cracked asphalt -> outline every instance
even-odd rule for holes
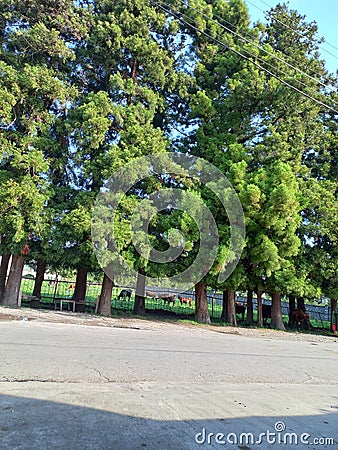
[[[111,450],[225,448],[246,450],[257,449],[338,449],[338,353],[337,338],[251,330],[243,331],[226,328],[219,330],[207,328],[162,323],[105,321],[104,327],[86,323],[56,323],[40,320],[22,320],[22,314],[14,320],[4,317],[0,322],[0,449],[107,449]],[[285,437],[283,433],[293,433],[293,441],[286,444],[276,442]],[[77,316],[69,314],[72,320]],[[265,436],[259,440],[261,432]]]

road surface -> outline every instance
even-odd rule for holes
[[[130,328],[41,322],[32,320],[1,320],[0,328],[0,449],[60,449],[145,450],[236,449],[338,449],[338,349],[337,338],[303,336],[299,339],[294,336],[275,332],[251,335],[214,332],[202,327],[190,327],[168,324]]]

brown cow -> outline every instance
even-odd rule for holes
[[[309,329],[311,326],[310,320],[309,319],[309,315],[302,310],[300,309],[295,309],[292,313],[292,326],[293,328],[297,327],[299,329],[300,327],[305,330]]]
[[[163,301],[165,305],[167,303],[168,305],[169,307],[171,302],[173,307],[174,306],[176,301],[175,298],[171,297],[166,297],[162,299],[164,300]]]
[[[146,294],[145,292],[146,297],[155,298],[157,297],[157,294],[151,291],[146,291]]]
[[[163,299],[164,304],[168,304],[169,307],[171,302],[173,307],[175,304],[176,295],[174,294],[159,294],[161,295],[157,298]]]
[[[178,296],[178,298],[180,302],[181,305],[185,304],[189,304],[191,308],[192,306],[192,300],[191,298],[181,297],[183,296]]]
[[[171,293],[163,294],[158,294],[151,291],[146,291],[146,296],[152,298],[162,299],[165,305],[167,302],[168,306],[169,306],[171,302],[174,307],[175,303],[176,294],[169,294]]]

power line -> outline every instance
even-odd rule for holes
[[[257,67],[276,79],[282,83],[300,94],[312,100],[318,104],[325,107],[327,109],[332,111],[336,114],[338,114],[338,111],[326,104],[320,101],[308,94],[302,91],[279,77],[270,71],[248,57],[244,55],[239,51],[234,49],[228,45],[216,38],[201,30],[194,25],[186,21],[169,9],[169,10],[153,0],[150,0],[152,4],[157,6],[166,12],[193,29],[198,32],[202,34],[206,37],[212,40],[253,64]],[[169,6],[164,3],[167,7]]]
[[[192,10],[193,10],[214,23],[218,25],[222,28],[229,32],[238,37],[242,40],[247,42],[269,55],[309,78],[317,83],[321,84],[323,87],[327,88],[326,84],[315,78],[298,68],[287,62],[281,58],[274,54],[266,50],[261,46],[250,40],[246,38],[240,34],[221,24],[206,14],[190,5],[185,3],[184,0],[179,0],[180,3]],[[299,80],[295,80],[306,87],[310,88],[311,87]],[[219,19],[224,20],[216,14],[214,16]],[[287,76],[287,74],[281,70],[277,68],[282,73]],[[274,66],[266,62],[270,66],[276,69]],[[231,22],[225,21],[231,25],[234,26]]]
[[[318,73],[313,70],[312,71],[314,75],[317,75],[317,79],[302,70],[298,68],[293,66],[286,61],[280,58],[280,62],[281,61],[298,71],[302,73],[307,77],[322,85],[323,87],[328,88],[332,91],[336,88],[333,84],[329,79]],[[276,55],[269,52],[262,47],[254,43],[252,39],[252,35],[242,29],[242,33],[250,38],[250,39],[246,41],[252,44],[259,48],[264,52],[277,59],[279,59]],[[233,30],[230,30],[203,13],[182,0],[179,0],[184,6],[188,5],[192,9],[193,9],[206,17],[210,20],[216,23],[223,28],[234,34]],[[232,23],[214,13],[213,12],[213,16],[232,27],[237,31],[236,26]],[[275,52],[282,55],[289,60],[294,62],[294,63],[298,64],[300,63],[290,56],[279,50],[274,48]],[[269,66],[273,68],[283,74],[289,76],[288,74],[287,74],[279,68],[274,66],[258,57],[262,61]],[[309,88],[311,87],[299,80],[294,80],[297,82]],[[327,84],[320,81],[320,76]],[[240,38],[245,39],[243,36],[239,35]],[[257,8],[264,12],[264,11],[254,5]],[[246,49],[245,51],[250,54]]]
[[[299,65],[299,61],[286,54],[282,51],[278,49],[274,48],[274,52],[275,52],[281,55],[285,58]],[[320,78],[324,79],[328,84],[328,86],[324,84],[327,88],[330,84],[334,90],[334,88],[335,88],[332,83],[328,78],[326,78],[321,74],[313,70],[312,69],[313,74]],[[226,23],[231,26],[237,31],[237,27],[232,23],[221,17],[216,14],[213,14],[216,18],[222,22]],[[242,30],[241,29],[241,33],[247,36],[252,40],[253,39],[251,34]],[[316,80],[316,79],[310,75],[305,72],[305,75]],[[265,49],[262,48],[262,50],[268,53]],[[276,55],[272,55],[276,58],[277,58]],[[320,83],[320,82],[319,78],[317,81]]]
[[[189,22],[186,21],[173,13],[172,11],[166,10],[169,14],[173,15],[180,20],[184,22],[184,23],[210,38],[216,41],[230,50],[236,53],[261,69],[275,78],[285,85],[302,94],[302,95],[311,99],[317,103],[320,104],[333,111],[336,112],[336,110],[330,106],[313,97],[297,88],[286,81],[280,78],[274,73],[270,71],[256,62],[230,47],[230,46],[218,40],[212,36],[206,33],[199,29]],[[257,59],[263,61],[267,65],[278,71],[284,75],[290,76],[282,70],[263,60],[257,56],[252,54],[247,49],[243,49],[247,54]],[[299,80],[293,78],[293,81],[297,82],[305,86],[309,89],[311,89],[311,87]],[[179,14],[190,19],[186,14],[181,13]],[[206,28],[207,31],[211,32],[211,29]],[[168,7],[163,1],[163,3]],[[162,6],[158,4],[158,6]],[[219,24],[215,21],[219,25]]]
[[[153,2],[163,10],[167,12],[194,29],[199,32],[203,34],[223,46],[244,58],[264,71],[280,81],[280,82],[284,84],[305,96],[333,111],[337,112],[335,109],[315,98],[297,88],[284,80],[280,78],[275,74],[270,71],[256,62],[247,57],[223,42],[204,32],[189,22],[186,21],[181,17],[176,14],[171,10],[166,9],[158,3]],[[286,73],[279,68],[277,68],[271,64],[254,55],[247,50],[243,49],[247,54],[262,61],[267,65],[278,71],[284,75],[288,76],[290,75]],[[304,85],[310,89],[312,88],[299,80],[293,79],[294,81]],[[181,15],[190,19],[191,18],[182,13],[178,13]],[[163,2],[162,2],[168,9],[169,6]],[[198,12],[200,12],[192,7],[191,8]],[[214,21],[216,23],[221,26],[218,22]],[[206,30],[211,31],[210,29],[206,28]],[[320,80],[316,80],[317,82]]]
[[[268,66],[286,76],[289,77],[290,75],[282,70],[282,69],[275,66],[267,61],[263,60],[260,56],[252,55],[248,50],[243,48],[243,52],[244,51],[249,55],[264,63],[265,66]],[[192,7],[190,8],[193,9],[206,17],[218,25],[227,30],[231,33],[237,36],[239,36],[239,35],[226,27],[224,27],[220,24],[208,16],[207,16],[203,13]],[[309,89],[311,89],[311,87],[302,81],[297,79],[293,78],[294,81],[300,84]],[[253,42],[248,40],[244,38],[248,43],[254,44]],[[269,52],[265,51],[267,53],[272,56],[275,56]],[[259,49],[263,50],[260,46],[256,45]],[[319,80],[314,79],[316,82],[321,83]],[[188,17],[190,19],[187,15],[183,14],[184,17]],[[206,28],[206,30],[210,31],[210,29]],[[322,85],[326,87],[324,84]]]
[[[335,46],[326,40],[325,39],[325,43],[329,46],[337,50],[338,50],[338,47]],[[262,3],[267,6],[268,6],[271,10],[272,6],[268,4],[268,3],[263,0],[258,0]]]
[[[269,11],[266,11],[260,8],[252,2],[250,0],[246,0],[246,2],[250,4],[265,14],[272,18],[277,22],[289,29],[293,31],[297,34],[302,37],[304,37],[304,33],[303,35],[298,29],[292,27],[284,22],[272,16],[271,15]],[[322,47],[322,46],[318,44],[318,47],[322,49],[322,50],[330,55],[338,60],[338,56],[326,49]],[[272,8],[271,5],[270,5],[262,0],[258,0],[260,1],[264,4],[270,8]],[[338,50],[335,46],[325,41],[327,45],[328,45]]]
[[[303,35],[297,28],[294,28],[282,21],[272,16],[271,15],[270,11],[266,11],[260,8],[249,0],[245,0],[257,9],[259,10],[270,17],[271,17],[277,22],[283,25],[289,29],[295,32],[300,36],[304,37],[304,33]],[[338,56],[332,53],[320,45],[318,45],[321,49],[337,59],[338,59]],[[331,47],[337,50],[338,50],[338,48],[332,44],[325,40],[325,37],[324,39],[326,44]],[[262,3],[272,9],[272,6],[262,0],[258,0]]]

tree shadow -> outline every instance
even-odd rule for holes
[[[9,395],[0,395],[0,449],[5,450],[21,449],[34,450],[40,449],[63,450],[107,450],[186,450],[204,448],[219,449],[224,448],[246,450],[283,448],[287,450],[298,449],[336,449],[338,445],[338,403],[332,406],[333,414],[323,410],[321,415],[306,415],[281,417],[265,416],[251,416],[239,418],[227,417],[227,413],[221,418],[198,420],[156,420],[110,412],[103,410],[68,404]],[[327,441],[321,444],[313,443],[315,438],[333,438],[333,443]],[[308,433],[307,443],[300,443],[301,437],[303,433]],[[275,427],[283,428],[284,423],[286,427],[285,431],[276,432]],[[284,433],[296,433],[297,441],[295,435],[288,437]],[[252,443],[250,433],[252,434],[255,443]],[[281,444],[277,439],[283,439]],[[266,432],[265,436],[259,435]],[[283,443],[284,438],[288,443]],[[256,443],[260,439],[262,443]],[[267,436],[269,431],[269,441]],[[225,436],[217,435],[221,433]]]

